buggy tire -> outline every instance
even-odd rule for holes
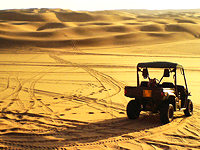
[[[163,124],[165,124],[170,123],[173,119],[174,112],[174,108],[172,104],[164,103],[163,103],[160,108],[160,119]]]
[[[131,100],[128,104],[126,109],[127,115],[129,119],[137,119],[139,117],[141,109],[141,105],[139,104],[140,103],[135,100]]]
[[[191,100],[189,99],[188,98],[187,107],[186,105],[186,110],[184,110],[185,117],[186,116],[192,116],[193,112],[193,104]]]

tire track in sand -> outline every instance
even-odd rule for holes
[[[144,144],[155,145],[156,142],[162,146],[162,145],[166,144],[170,145],[185,146],[178,143],[168,142],[160,142],[156,140],[152,141],[148,139],[154,136],[158,136],[163,133],[169,131],[167,130],[174,127],[173,131],[176,131],[178,125],[178,130],[184,128],[188,123],[185,118],[180,118],[178,117],[171,123],[167,125],[163,126],[156,127],[152,127],[152,129],[147,129],[143,130],[139,129],[133,129],[134,127],[130,129],[126,129],[126,125],[131,123],[132,125],[139,123],[136,121],[132,121],[124,119],[118,123],[117,121],[109,125],[106,123],[99,123],[90,125],[86,123],[85,125],[79,127],[79,122],[72,127],[64,126],[65,125],[51,127],[49,131],[53,131],[53,133],[44,133],[48,130],[41,131],[41,133],[37,134],[28,134],[18,133],[12,132],[12,134],[6,134],[1,137],[0,143],[4,145],[8,148],[31,149],[67,149],[70,147],[74,148],[78,147],[80,148],[86,146],[93,146],[104,145],[112,143],[116,143],[126,141],[134,142],[140,145],[144,143]],[[106,96],[108,97],[116,95],[120,93],[122,88],[118,83],[112,80],[112,78],[104,74],[99,73],[99,72],[89,68],[89,72],[98,79],[99,82],[108,84],[114,88],[115,92]],[[40,73],[34,80],[30,86],[30,93],[33,97],[34,100],[37,96],[33,93],[39,93],[48,94],[48,92],[42,91],[35,89],[35,84],[42,78]],[[59,138],[54,140],[55,139],[48,140],[48,136],[53,136]],[[56,55],[55,58],[63,61],[63,64],[67,62]],[[185,144],[189,148],[194,148],[195,145],[189,144]],[[79,64],[68,62],[75,67],[79,67]],[[71,123],[74,121],[66,120],[61,120],[65,123]],[[95,133],[87,137],[84,135],[84,133]],[[35,140],[37,139],[32,140],[33,137],[39,137],[42,139]],[[11,139],[14,137],[19,138],[19,140],[15,139],[15,140]],[[9,135],[13,137],[6,139],[3,137],[9,137]],[[107,103],[102,100],[97,100],[103,103]],[[94,139],[97,139],[96,142],[90,142]],[[117,132],[125,130],[124,132],[118,133]],[[60,140],[59,137],[63,138],[63,140]],[[23,88],[21,89],[27,90],[27,88]],[[109,79],[113,81],[108,82]],[[59,118],[54,120],[60,120]],[[84,136],[78,136],[79,134]],[[98,140],[99,138],[104,140]],[[103,87],[106,89],[106,86]],[[84,100],[84,96],[82,99]],[[50,123],[48,126],[50,127]],[[61,129],[59,132],[59,128]],[[100,134],[100,136],[96,135]],[[114,133],[111,132],[114,131]]]
[[[109,98],[116,95],[120,92],[123,87],[123,85],[122,85],[111,77],[100,72],[90,68],[85,65],[85,66],[75,63],[73,63],[69,61],[63,59],[56,55],[51,55],[49,56],[59,62],[69,64],[75,67],[79,67],[83,69],[87,72],[92,76],[97,79],[98,82],[106,89],[106,88],[103,83],[106,83],[110,85],[114,88],[116,92],[112,94],[108,95],[109,96],[105,98]],[[135,137],[135,136],[128,138],[120,138],[118,141],[126,139],[127,140],[135,139],[143,142],[144,143],[146,142],[148,145],[148,141],[145,140],[147,136],[148,137],[154,135],[155,135],[166,132],[171,126],[179,126],[180,124],[180,128],[186,125],[185,123],[186,118],[177,118],[179,119],[173,122],[169,125],[163,126],[160,130],[159,128],[152,132],[151,131],[147,133],[145,131],[145,133],[143,132]],[[176,129],[172,130],[175,131],[176,131]],[[94,144],[95,145],[98,143]]]
[[[48,117],[42,116],[45,120],[58,123],[62,122],[60,120],[59,122],[60,117],[55,114],[52,109],[47,106],[47,105],[43,103],[41,99],[38,99],[35,95],[35,86],[38,81],[44,76],[48,73],[46,72],[42,72],[44,73],[38,73],[35,75],[23,81],[20,81],[17,76],[16,78],[17,84],[12,86],[7,87],[14,90],[8,95],[2,97],[4,98],[1,100],[4,100],[12,96],[12,98],[10,99],[8,99],[8,104],[1,105],[4,107],[1,110],[2,118],[9,122],[11,122],[11,124],[17,124],[17,126],[23,125],[24,124],[23,121],[21,124],[20,118],[23,120],[22,118],[24,116],[29,116],[28,113],[34,106],[37,101],[40,105],[41,105],[43,110],[49,115],[49,113],[51,117]],[[28,93],[31,100],[29,100],[29,103],[30,105],[25,107],[25,105],[20,98],[18,94],[22,92]],[[8,109],[15,103],[19,106],[19,110],[16,110],[16,112],[13,112],[12,109]],[[24,86],[25,84],[26,83],[30,83],[30,85],[28,88]],[[55,129],[50,127],[50,128],[47,129],[50,130]],[[52,69],[47,68],[47,71]],[[39,116],[36,114],[32,116]],[[44,128],[49,127],[45,125]],[[42,127],[44,125],[38,125]],[[37,122],[36,120],[36,124],[39,124]],[[35,124],[33,124],[33,128],[34,126]]]
[[[84,70],[90,75],[96,79],[103,88],[106,92],[107,90],[107,96],[101,99],[94,101],[95,103],[105,107],[109,107],[113,109],[115,111],[125,111],[124,106],[123,108],[121,104],[113,103],[112,103],[111,99],[110,102],[105,100],[105,99],[109,99],[114,96],[120,93],[124,88],[124,84],[123,84],[111,77],[103,73],[88,67],[87,65],[84,65],[76,63],[71,62],[67,60],[65,60],[54,54],[50,54],[48,55],[56,61],[63,64],[68,64],[74,67],[76,67],[80,68]],[[106,84],[110,86],[111,86],[114,91],[114,92],[110,94],[108,89],[106,88]],[[113,114],[109,112],[110,114],[114,116]],[[86,102],[83,98],[82,100]]]
[[[35,86],[38,81],[44,77],[47,73],[43,73],[39,74],[37,79],[34,79],[31,83],[29,89],[28,87],[28,92],[31,99],[31,101],[32,99],[34,103],[32,104],[26,112],[27,112],[34,107],[35,103],[36,102],[40,103],[42,106],[45,112],[47,112],[54,116],[54,117],[58,118],[60,117],[56,115],[52,109],[48,107],[45,103],[43,103],[41,99],[38,99],[35,95]],[[48,71],[51,70],[53,69],[48,69]]]
[[[54,149],[60,149],[79,148],[87,146],[98,146],[110,144],[115,143],[118,145],[117,143],[123,142],[140,145],[146,145],[150,147],[156,145],[156,140],[149,140],[148,136],[149,137],[153,137],[167,132],[169,128],[173,128],[173,131],[177,131],[177,128],[174,128],[180,124],[185,126],[185,119],[178,119],[178,120],[166,125],[162,126],[154,127],[151,129],[144,129],[146,130],[138,129],[134,129],[134,124],[134,122],[137,123],[137,121],[125,120],[121,120],[117,121],[113,124],[108,123],[101,123],[87,124],[79,126],[80,124],[78,121],[76,125],[78,126],[75,130],[74,127],[68,127],[64,130],[59,130],[55,126],[55,132],[51,134],[51,133],[36,134],[32,133],[27,134],[19,133],[12,132],[12,134],[6,134],[2,136],[9,138],[5,140],[0,138],[0,143],[9,146],[17,148],[25,148],[29,149],[33,148]],[[158,142],[157,145],[167,144],[182,147],[184,146],[184,144],[180,143],[167,142],[163,141],[164,142]],[[191,144],[185,144],[186,148],[194,148],[199,145]],[[48,139],[49,135],[50,136],[58,137],[55,139]],[[126,126],[128,123],[130,128],[131,123],[133,126],[130,130]],[[87,133],[93,133],[88,136]],[[15,137],[21,139],[12,139]],[[32,141],[31,137],[35,137]],[[144,116],[144,120],[145,118],[147,116]],[[129,134],[124,134],[127,132]],[[72,122],[69,120],[65,120],[68,121]],[[77,135],[81,134],[81,136]],[[39,139],[35,139],[38,137]]]
[[[2,97],[1,100],[4,100],[12,96],[12,98],[9,103],[2,108],[1,111],[2,112],[6,111],[8,108],[14,104],[14,102],[18,101],[21,107],[24,108],[23,104],[20,100],[19,102],[19,98],[17,98],[19,94],[19,92],[20,92],[22,88],[22,84],[19,80],[17,76],[16,82],[17,80],[17,85],[13,88],[13,92],[12,92],[8,95]]]

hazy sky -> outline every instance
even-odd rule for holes
[[[4,0],[0,5],[0,9],[11,9],[32,8],[59,8],[75,10],[99,10],[120,9],[195,9],[200,8],[200,0]]]

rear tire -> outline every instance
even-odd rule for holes
[[[188,100],[188,104],[187,102],[186,110],[184,110],[185,117],[186,116],[192,116],[193,112],[193,104],[191,100],[189,98]]]
[[[174,112],[174,108],[172,104],[165,103],[161,105],[160,110],[160,119],[163,124],[165,124],[170,123],[173,119]]]
[[[131,100],[128,104],[126,109],[127,115],[129,119],[135,119],[139,117],[141,109],[141,105],[135,100]]]

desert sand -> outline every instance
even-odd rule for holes
[[[26,9],[22,10],[0,10],[0,127],[0,148],[11,149],[115,149],[157,150],[162,149],[200,149],[200,103],[199,99],[200,75],[200,10],[167,10],[163,11],[129,10],[100,11],[94,12],[65,10],[61,9]],[[126,106],[130,99],[124,96],[124,85],[136,86],[136,63],[149,61],[169,61],[182,64],[185,69],[188,85],[194,105],[194,114],[190,117],[185,117],[183,112],[176,112],[174,120],[170,124],[162,125],[157,114],[142,113],[139,119],[129,120],[126,115]]]

